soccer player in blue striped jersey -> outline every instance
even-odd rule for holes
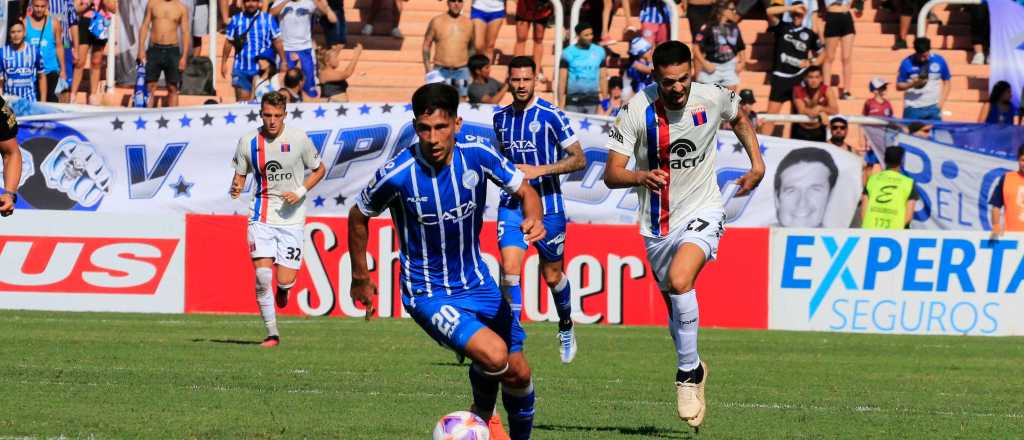
[[[240,48],[236,50],[231,72],[232,84],[234,88],[237,102],[251,100],[253,79],[260,71],[256,57],[272,50],[276,54],[281,73],[287,70],[280,27],[273,16],[261,10],[261,0],[243,0],[243,10],[232,17],[227,26],[225,35],[228,39],[222,51],[221,75],[227,77],[227,63],[233,47],[232,41],[238,41]]]
[[[555,105],[535,96],[536,66],[532,58],[519,55],[510,61],[508,77],[509,89],[513,94],[513,103],[494,114],[493,124],[502,153],[524,172],[528,181],[542,197],[544,215],[543,220],[547,235],[534,243],[540,257],[543,276],[553,295],[559,320],[560,359],[564,363],[572,362],[576,352],[576,343],[571,316],[571,287],[563,269],[566,217],[559,176],[583,169],[586,163],[582,149],[564,113]],[[522,300],[520,281],[522,264],[528,244],[519,229],[522,218],[517,200],[503,192],[499,206],[498,221],[498,237],[502,258],[502,285],[508,294],[518,318]]]
[[[414,125],[419,141],[400,152],[375,174],[350,211],[348,222],[348,241],[352,267],[351,295],[372,313],[372,298],[376,293],[376,285],[370,281],[366,257],[369,218],[389,210],[400,241],[400,283],[403,304],[416,323],[436,341],[474,360],[468,372],[473,393],[473,411],[489,422],[492,432],[502,428],[500,419],[493,415],[500,381],[512,439],[529,439],[532,428],[535,400],[529,365],[522,350],[525,334],[488,270],[480,252],[479,239],[486,200],[486,180],[491,180],[519,200],[525,218],[520,226],[528,242],[544,237],[540,199],[532,186],[524,183],[524,175],[491,147],[476,143],[456,143],[455,136],[463,123],[457,114],[460,98],[457,90],[446,84],[436,83],[422,86],[412,95]]]
[[[38,91],[46,90],[47,80],[43,67],[42,59],[37,48],[28,45],[25,41],[25,27],[24,22],[13,22],[8,30],[8,44],[3,47],[0,56],[0,83],[4,94],[14,95],[31,102],[36,101]]]

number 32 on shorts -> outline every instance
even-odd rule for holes
[[[301,249],[297,247],[285,247],[286,253],[285,258],[289,260],[295,261],[299,261],[301,258]]]
[[[431,321],[440,332],[447,337],[452,337],[455,329],[459,324],[460,314],[455,308],[450,305],[443,305],[438,312],[432,315]]]

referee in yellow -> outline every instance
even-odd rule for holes
[[[861,203],[862,228],[867,229],[899,230],[908,228],[913,216],[914,208],[918,196],[915,190],[913,179],[905,175],[900,171],[906,151],[900,146],[891,146],[885,149],[884,158],[885,170],[869,177],[865,185]]]

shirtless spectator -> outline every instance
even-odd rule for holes
[[[348,86],[347,79],[352,76],[358,63],[363,47],[361,43],[357,43],[352,53],[352,58],[343,67],[341,54],[343,47],[337,44],[327,51],[320,73],[321,87],[321,96],[331,102],[348,102],[347,90]]]
[[[428,75],[434,70],[443,77],[445,82],[455,87],[464,99],[467,95],[471,76],[468,66],[468,62],[470,50],[473,46],[473,25],[468,17],[461,15],[464,4],[464,0],[447,0],[448,11],[432,18],[425,34],[423,45],[423,62],[425,70]],[[437,47],[431,59],[431,49],[436,42]]]
[[[178,0],[150,0],[147,5],[144,19],[139,31],[138,62],[146,64],[146,83],[150,94],[149,107],[156,107],[155,90],[161,74],[164,74],[167,90],[167,105],[173,107],[178,105],[178,98],[181,75],[186,66],[186,58],[182,55],[188,53],[191,38],[182,38],[183,48],[178,46],[179,30],[183,36],[191,36],[190,22],[186,7]],[[146,50],[147,38],[150,44]]]

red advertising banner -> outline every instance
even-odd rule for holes
[[[663,325],[667,323],[666,309],[647,263],[642,240],[634,225],[569,224],[567,229],[565,271],[573,286],[574,318],[577,322],[634,325]],[[185,310],[190,313],[256,313],[253,270],[248,255],[245,218],[240,216],[189,215],[186,219],[186,287]],[[698,283],[702,327],[767,328],[769,229],[728,229],[720,246],[719,259],[705,268]],[[291,315],[363,317],[365,313],[349,297],[350,263],[347,248],[347,220],[343,218],[312,218],[307,221],[303,265],[289,304],[281,313]],[[398,241],[390,219],[374,219],[370,225],[368,250],[371,275],[377,282],[380,294],[376,305],[380,317],[405,317],[398,287],[399,265]],[[543,283],[535,250],[530,250],[523,271],[524,318],[535,321],[556,319],[550,295]],[[481,238],[484,258],[495,278],[499,269],[495,222],[486,222]]]

